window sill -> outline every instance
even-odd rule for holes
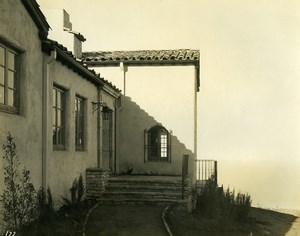
[[[75,151],[78,152],[84,152],[85,151],[83,147],[76,147]]]
[[[17,107],[7,106],[9,105],[0,104],[0,112],[3,112],[11,114],[19,115],[19,111]]]
[[[148,159],[148,162],[155,162],[159,163],[164,162],[171,162],[167,159],[169,158],[161,158],[159,159]]]
[[[56,151],[66,151],[65,146],[63,145],[53,145],[53,150]]]

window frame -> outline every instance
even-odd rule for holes
[[[86,143],[85,145],[85,113],[86,115],[85,108],[85,101],[86,99],[79,95],[76,95],[74,101],[75,99],[75,115],[74,119],[75,123],[75,130],[74,128],[75,134],[75,150],[78,151],[84,151]],[[82,143],[83,144],[79,145],[78,142],[79,133],[82,132]],[[79,115],[81,118],[82,119],[78,119],[78,115],[76,115],[77,110],[78,106],[78,101],[80,104],[80,108]],[[78,129],[79,126],[79,131]]]
[[[144,151],[145,158],[144,162],[171,162],[171,136],[169,131],[164,127],[160,125],[157,125],[145,130],[144,145],[145,153]]]
[[[4,93],[4,103],[0,103],[0,111],[1,111],[14,114],[19,114],[20,100],[20,72],[19,74],[20,68],[20,52],[5,44],[1,42],[0,43],[0,48],[3,48],[4,54],[3,60],[3,64],[2,65],[0,61],[0,68],[3,68],[4,75],[3,79],[4,84],[0,83],[0,89],[2,86]],[[9,54],[10,52],[13,56],[14,54],[13,60],[14,68],[10,68],[9,65]],[[14,94],[13,97],[13,105],[9,105],[9,90],[12,90]],[[13,87],[9,87],[9,72],[13,72]]]
[[[52,96],[52,112],[54,112],[55,110],[55,120],[52,120],[52,130],[53,132],[55,127],[55,131],[56,137],[55,139],[56,141],[55,143],[52,135],[52,139],[53,149],[56,150],[65,150],[66,144],[66,139],[65,135],[66,131],[66,116],[65,118],[66,110],[66,90],[56,85],[53,85],[52,90],[53,93],[54,93],[54,89],[55,91],[55,105],[53,102],[54,94]],[[59,133],[57,132],[58,128],[58,116],[59,112],[58,111],[62,112],[61,113],[61,125],[59,126],[62,130],[62,143],[58,143],[58,141]],[[61,107],[58,107],[58,100],[57,91],[58,93],[59,91],[61,100],[60,99]],[[54,114],[52,113],[52,119],[54,118]]]

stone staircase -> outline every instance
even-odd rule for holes
[[[182,180],[181,176],[153,176],[131,175],[121,175],[117,176],[111,176],[108,181],[105,190],[97,200],[102,204],[130,205],[167,205],[175,203],[185,205],[189,205],[190,193],[190,188],[188,182],[189,181],[185,181],[184,192],[184,199],[182,199]]]

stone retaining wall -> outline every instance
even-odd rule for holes
[[[97,168],[90,168],[86,170],[86,198],[89,199],[96,199],[100,197],[101,195],[105,190],[108,183],[109,177],[110,172]]]

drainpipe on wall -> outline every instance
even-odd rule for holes
[[[45,190],[47,187],[47,172],[48,148],[48,114],[49,96],[50,82],[49,84],[50,80],[49,72],[50,64],[56,60],[56,58],[57,54],[55,48],[51,53],[49,57],[48,57],[44,60],[43,69],[42,93],[42,185]]]
[[[100,121],[101,117],[101,110],[100,107],[97,111],[97,168],[101,168],[101,139],[102,141],[101,134],[101,125]],[[101,89],[99,86],[97,89],[98,102],[102,101],[101,100]]]
[[[118,100],[114,99],[114,170],[115,172],[119,171],[117,169],[117,103],[116,105],[117,101]]]

